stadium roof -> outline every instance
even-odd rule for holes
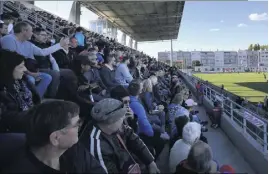
[[[117,27],[137,41],[149,41],[164,40],[177,39],[182,17],[185,1],[120,1],[80,1],[81,4],[98,15],[107,19],[111,22]]]

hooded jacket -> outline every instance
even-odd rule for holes
[[[187,158],[192,145],[196,140],[200,138],[201,134],[201,125],[195,122],[190,122],[186,124],[183,129],[183,139],[177,140],[173,146],[170,152],[169,163],[170,172],[173,173],[176,171],[176,167],[179,163]]]

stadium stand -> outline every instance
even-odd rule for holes
[[[240,172],[254,173],[221,131],[216,127],[205,129],[207,122],[206,112],[203,107],[197,106],[195,94],[185,75],[174,67],[170,67],[142,53],[122,45],[116,41],[86,30],[76,25],[45,12],[28,9],[19,2],[5,1],[1,19],[10,28],[9,34],[1,33],[0,70],[0,169],[0,173],[139,173],[144,172],[153,174],[170,172],[175,173],[235,173],[234,168]],[[185,154],[178,158],[174,158],[171,169],[167,169],[170,143],[174,153]],[[222,154],[228,153],[234,157],[228,157]],[[264,168],[255,173],[262,173]],[[222,117],[220,114],[213,117]],[[222,144],[213,143],[217,141]]]

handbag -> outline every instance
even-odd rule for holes
[[[141,174],[141,170],[139,164],[137,163],[136,162],[130,153],[125,145],[125,144],[120,135],[118,134],[117,133],[117,137],[124,148],[127,152],[131,158],[131,160],[135,163],[133,164],[128,167],[128,172],[126,173],[131,174]]]

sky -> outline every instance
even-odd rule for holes
[[[189,51],[198,50],[196,51],[205,50],[228,50],[226,51],[232,50],[247,49],[250,43],[268,44],[268,2],[246,1],[223,1],[219,2],[213,1],[212,2],[208,1],[188,1],[190,2],[185,2],[185,4],[181,26],[179,30],[178,39],[173,41],[173,50],[176,51],[180,50]],[[35,5],[62,17],[68,19],[70,11],[72,5],[72,1],[35,1]],[[155,42],[138,42],[138,49],[152,56],[157,57],[157,53],[161,51],[170,51],[170,41],[159,41]],[[82,8],[81,25],[88,28],[89,24],[88,20],[93,20],[97,19],[97,16],[85,8]]]

